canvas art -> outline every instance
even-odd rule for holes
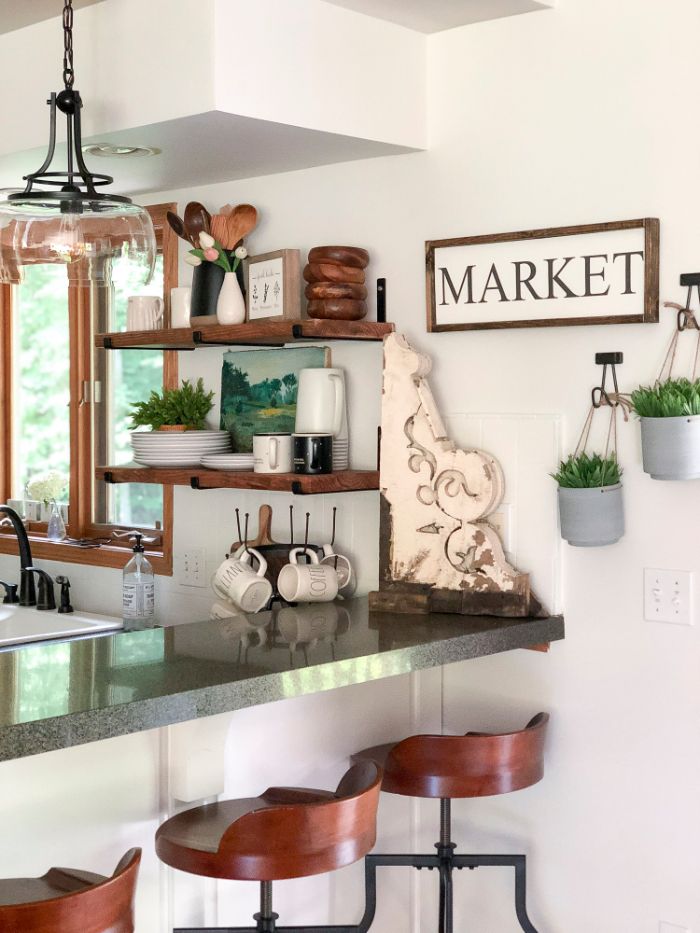
[[[295,427],[296,407],[299,373],[302,368],[330,367],[331,355],[328,347],[308,346],[226,352],[223,357],[220,428],[231,432],[234,450],[240,452],[252,451],[254,433],[292,433]]]

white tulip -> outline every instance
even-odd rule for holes
[[[247,249],[243,246],[239,246],[235,251],[235,255],[240,261],[246,258],[248,254]]]
[[[214,247],[215,243],[215,239],[208,233],[202,231],[199,235],[199,242],[202,249],[208,249]]]
[[[192,253],[187,253],[184,258],[186,262],[192,266],[196,267],[202,265],[202,259]]]

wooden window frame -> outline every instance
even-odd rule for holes
[[[104,537],[108,530],[124,527],[117,525],[98,525],[93,522],[93,502],[95,483],[103,481],[95,478],[93,418],[93,393],[84,399],[84,385],[93,385],[93,353],[129,352],[94,348],[90,286],[74,286],[69,283],[68,309],[70,332],[70,500],[68,534],[73,538]],[[0,449],[0,495],[5,502],[12,497],[12,385],[13,381],[12,360],[12,288],[8,285],[0,285],[0,437],[6,439]],[[30,521],[27,525],[33,556],[39,559],[106,567],[123,568],[129,543],[125,541],[89,548],[46,540],[46,524]],[[169,203],[146,206],[154,225],[158,249],[164,255],[163,280],[165,322],[169,321],[170,290],[178,284],[178,239],[167,223],[166,213],[177,209],[177,205]],[[148,546],[146,552],[158,575],[173,575],[173,485],[163,486],[163,524],[160,547]],[[163,386],[170,389],[178,386],[178,351],[163,351]],[[0,532],[0,554],[18,554],[18,543],[14,533]]]

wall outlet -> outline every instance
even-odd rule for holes
[[[659,926],[659,933],[692,933],[691,929],[688,927],[678,925],[663,921],[660,921]]]
[[[204,548],[197,548],[191,547],[183,551],[182,562],[182,566],[179,581],[181,585],[200,587],[206,587],[207,583],[206,578],[206,565]]]
[[[653,621],[689,625],[693,625],[693,574],[687,571],[644,569],[644,616],[647,621]]]

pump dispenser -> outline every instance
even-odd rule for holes
[[[132,558],[126,564],[123,571],[123,618],[129,628],[152,627],[155,623],[154,571],[152,566],[145,556],[141,533],[135,532],[129,539],[135,541]]]

